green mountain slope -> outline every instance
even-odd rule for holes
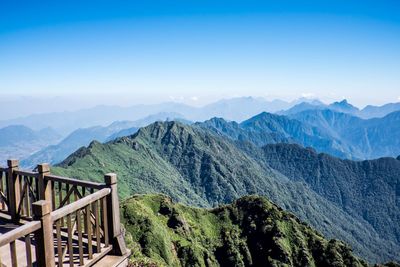
[[[342,242],[334,240],[329,241],[291,214],[284,211],[264,198],[251,196],[242,198],[229,205],[209,210],[188,207],[183,205],[173,203],[170,198],[162,195],[137,195],[124,201],[121,211],[122,219],[127,231],[128,246],[133,250],[133,261],[140,265],[145,263],[161,266],[327,266],[368,266],[367,263],[354,256],[350,248]]]
[[[329,237],[335,237],[350,243],[355,250],[370,261],[384,261],[395,258],[399,247],[379,237],[370,224],[361,218],[354,218],[312,190],[304,183],[294,182],[268,166],[255,160],[227,138],[220,137],[205,129],[195,126],[189,126],[174,122],[157,123],[139,130],[135,135],[121,138],[105,144],[94,142],[87,148],[80,149],[51,171],[58,174],[85,179],[98,180],[104,172],[116,172],[119,176],[119,185],[121,196],[126,197],[135,193],[164,193],[176,200],[188,204],[210,207],[222,203],[229,203],[242,196],[253,194],[265,195],[280,206],[293,212]],[[257,148],[248,144],[250,150],[262,152]]]
[[[377,231],[383,237],[400,244],[400,161],[393,158],[381,158],[376,160],[358,161],[341,160],[330,156],[326,154],[318,154],[314,151],[310,149],[304,149],[298,145],[282,144],[276,145],[268,145],[263,148],[265,158],[268,165],[279,171],[294,181],[301,181],[305,182],[316,192],[330,201],[335,203],[349,214],[359,216],[369,222]]]

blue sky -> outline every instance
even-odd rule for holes
[[[318,97],[327,101],[345,98],[360,106],[370,103],[375,104],[400,101],[400,3],[396,1],[166,1],[13,1],[2,0],[0,4],[0,94],[15,94],[35,96],[48,95],[62,95],[98,98],[99,103],[111,98],[117,105],[119,100],[135,103],[175,100],[193,103],[205,103],[218,98],[249,95],[276,98],[292,99],[302,95]]]

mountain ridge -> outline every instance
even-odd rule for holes
[[[228,203],[243,195],[254,194],[264,195],[284,208],[293,212],[329,237],[335,236],[352,244],[355,250],[372,261],[381,261],[395,258],[396,244],[383,240],[367,222],[358,217],[352,217],[310,189],[303,183],[294,183],[280,173],[250,156],[232,141],[195,125],[190,126],[175,122],[156,122],[149,126],[142,128],[134,135],[120,138],[104,144],[93,142],[86,151],[82,148],[62,162],[59,166],[52,169],[54,173],[67,176],[95,180],[105,172],[115,172],[119,174],[120,192],[122,197],[137,193],[165,193],[177,201],[198,206],[208,207],[223,203]],[[260,149],[248,143],[248,149],[252,151],[260,151]]]

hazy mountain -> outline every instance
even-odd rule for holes
[[[391,113],[396,111],[400,111],[400,103],[390,103],[380,106],[375,106],[369,105],[362,109],[359,115],[363,118],[368,119],[368,118],[383,117]]]
[[[304,111],[309,110],[322,109],[326,109],[327,107],[326,105],[322,103],[320,104],[315,104],[306,102],[302,102],[290,108],[290,109],[278,112],[277,113],[277,114],[284,115],[289,115],[298,113]]]
[[[120,193],[123,198],[136,193],[164,193],[183,203],[210,207],[222,203],[229,203],[244,195],[255,194],[266,196],[279,205],[293,212],[329,237],[335,237],[349,242],[358,253],[373,261],[383,261],[396,258],[400,247],[396,244],[380,236],[369,223],[360,217],[350,215],[332,202],[314,192],[306,183],[295,182],[267,165],[262,150],[248,142],[234,142],[230,139],[219,136],[199,126],[190,126],[174,122],[158,122],[139,130],[135,135],[118,139],[104,144],[93,142],[86,148],[81,148],[66,159],[57,167],[52,169],[53,173],[74,177],[83,177],[94,180],[103,179],[98,173],[115,172],[119,174]]]
[[[0,129],[0,164],[3,165],[6,160],[11,158],[16,159],[21,159],[28,156],[43,147],[56,142],[60,139],[60,135],[50,128],[40,129],[42,130],[35,131],[25,126],[19,125],[13,125]]]
[[[328,240],[294,216],[264,198],[258,197],[244,197],[231,204],[212,209],[200,209],[173,203],[171,199],[162,195],[136,195],[123,202],[121,208],[122,220],[127,230],[127,246],[133,249],[134,263],[140,266],[145,262],[152,266],[328,266],[369,266],[366,262],[357,258],[348,246],[337,240]]]
[[[295,105],[288,109],[277,112],[277,114],[286,115],[291,115],[305,111],[310,110],[323,110],[328,109],[334,111],[348,114],[359,117],[364,119],[379,118],[383,117],[391,113],[396,111],[400,111],[400,103],[391,103],[380,106],[375,106],[369,105],[362,109],[361,110],[356,107],[352,105],[345,99],[344,100],[327,105],[319,101],[309,102],[311,101],[305,101]]]
[[[330,110],[310,110],[291,115],[290,117],[325,131],[334,138],[341,141],[342,150],[347,151],[355,158],[366,159],[376,158],[386,156],[396,156],[400,154],[400,111],[391,113],[384,117],[365,120],[357,117],[342,113],[335,112]],[[319,151],[329,153],[329,151],[318,149],[316,146],[310,145]]]
[[[243,141],[248,141],[260,147],[266,144],[283,143],[295,143],[314,148],[319,152],[324,152],[341,158],[356,159],[369,159],[387,156],[395,157],[400,154],[400,112],[394,112],[382,118],[377,118],[365,120],[358,117],[343,113],[336,112],[328,109],[312,109],[286,116],[267,113],[263,112],[241,123],[229,122],[220,118],[214,118],[201,123],[197,123],[197,125],[211,130],[220,135],[226,136],[234,140]]]
[[[323,129],[284,116],[263,112],[239,124],[234,122],[228,122],[223,119],[212,119],[198,124],[199,126],[204,127],[218,133],[229,137],[235,140],[244,141],[249,141],[258,146],[262,146],[271,143],[296,143],[313,147],[319,151],[323,151],[339,157],[349,158],[353,157],[348,150],[341,143],[340,139],[335,138]]]
[[[329,105],[328,108],[335,111],[344,113],[353,114],[357,114],[359,111],[360,110],[356,107],[352,105],[345,99],[339,102],[335,102]]]
[[[87,145],[94,140],[101,142],[105,141],[109,136],[114,134],[124,129],[132,126],[134,122],[123,121],[121,122],[115,122],[110,125],[106,127],[97,126],[95,127],[85,128],[76,130],[69,135],[56,145],[52,145],[44,147],[40,150],[26,158],[21,161],[21,166],[25,168],[34,168],[37,164],[45,162],[52,164],[58,163],[64,159],[70,154],[79,148]]]
[[[195,107],[173,102],[149,105],[137,105],[129,107],[109,106],[98,106],[91,108],[76,111],[35,114],[29,116],[0,121],[0,126],[6,126],[12,124],[19,124],[27,126],[33,129],[39,129],[50,126],[62,134],[66,135],[79,128],[85,128],[97,125],[104,126],[108,125],[115,121],[131,120],[138,120],[156,113],[165,114],[179,114],[179,118],[184,118],[190,121],[202,121],[214,117],[222,117],[232,120],[240,121],[263,111],[273,112],[288,108],[293,104],[279,100],[268,101],[262,98],[244,97],[237,97],[239,98],[226,99],[201,107]],[[142,124],[147,126],[147,123]]]

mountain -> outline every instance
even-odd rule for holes
[[[363,159],[369,159],[387,156],[396,156],[400,154],[400,111],[391,113],[382,118],[377,118],[365,120],[348,114],[340,113],[329,110],[308,110],[296,114],[290,115],[290,118],[295,119],[304,123],[325,131],[328,134],[334,139],[340,140],[341,150],[346,151],[354,158]],[[330,153],[329,151],[318,149],[316,146],[310,145],[319,151]]]
[[[127,244],[132,250],[133,265],[143,266],[145,262],[150,266],[328,266],[369,266],[366,262],[355,256],[347,245],[337,240],[326,240],[323,236],[289,213],[264,198],[252,196],[240,198],[231,204],[211,209],[198,209],[174,203],[170,198],[162,195],[136,195],[122,202],[121,212],[122,219],[127,231]]]
[[[87,146],[91,141],[95,140],[101,142],[105,142],[113,140],[119,137],[135,134],[139,127],[148,125],[156,121],[168,121],[173,119],[179,121],[190,123],[177,113],[157,113],[135,121],[117,121],[105,127],[100,126],[78,129],[73,132],[60,142],[60,143],[46,147],[35,153],[29,157],[21,161],[21,166],[25,168],[34,168],[38,162],[48,162],[52,164],[55,164],[60,162],[76,150],[83,146]]]
[[[354,106],[345,99],[344,100],[327,105],[319,101],[303,101],[293,106],[288,109],[276,112],[277,114],[282,115],[293,115],[304,111],[313,110],[324,110],[328,109],[337,112],[349,114],[364,119],[381,118],[393,112],[400,111],[400,103],[389,103],[381,106],[377,106],[369,105],[360,110],[360,109]]]
[[[7,159],[12,158],[21,159],[30,155],[38,150],[42,147],[56,142],[60,139],[60,135],[50,128],[40,129],[42,130],[35,131],[25,126],[21,125],[12,125],[0,129],[0,162],[4,163]]]
[[[298,113],[304,111],[309,110],[324,109],[328,108],[326,107],[328,106],[322,103],[320,104],[321,103],[316,104],[307,102],[302,102],[298,104],[290,108],[291,109],[281,111],[276,114],[283,115],[289,115]]]
[[[118,172],[121,198],[125,198],[135,193],[163,193],[178,201],[192,205],[210,207],[225,203],[229,203],[242,196],[253,194],[265,196],[284,208],[289,210],[329,237],[334,237],[350,243],[357,253],[372,261],[384,261],[397,258],[400,246],[381,237],[368,222],[359,217],[350,215],[330,201],[314,192],[306,183],[295,182],[267,165],[263,156],[263,150],[249,142],[239,142],[216,134],[197,125],[190,126],[175,122],[157,122],[141,129],[133,136],[123,137],[107,143],[92,142],[88,147],[82,148],[72,154],[56,167],[52,168],[52,173],[72,177],[82,177],[93,180],[101,179],[101,172]]]
[[[334,203],[352,216],[358,216],[369,222],[380,235],[395,243],[400,244],[400,161],[393,158],[382,158],[374,160],[358,161],[352,161],[335,158],[326,154],[319,154],[311,149],[306,149],[294,144],[276,144],[263,147],[264,157],[269,166],[273,168],[292,180],[298,182],[305,182],[316,192],[330,201]]]
[[[109,136],[114,134],[124,129],[132,126],[134,122],[124,121],[119,122],[115,122],[110,125],[106,127],[97,126],[88,128],[78,129],[73,132],[56,145],[47,146],[26,158],[21,161],[20,165],[25,168],[33,168],[39,163],[43,162],[47,162],[53,164],[58,163],[64,159],[70,154],[79,148],[87,145],[94,140],[101,142],[105,141]],[[132,128],[129,129],[133,130]]]
[[[138,128],[146,126],[154,122],[159,121],[178,121],[187,124],[191,124],[192,122],[188,120],[185,119],[181,114],[175,113],[171,113],[161,112],[163,113],[159,113],[151,115],[139,120],[136,120],[133,124],[136,126],[129,128],[125,128],[107,137],[108,138],[104,141],[110,141],[120,137],[131,135],[137,132]]]
[[[171,103],[166,103],[150,105],[137,105],[129,107],[110,106],[102,105],[90,108],[75,111],[35,114],[14,119],[0,121],[0,125],[19,124],[24,125],[33,129],[38,129],[51,126],[53,128],[64,135],[68,135],[73,131],[79,128],[87,128],[95,126],[102,126],[104,127],[111,124],[115,121],[130,121],[139,120],[152,114],[172,112],[182,114],[190,114],[197,109],[183,104],[169,102]]]
[[[271,143],[297,143],[315,148],[319,151],[323,151],[339,157],[348,158],[352,157],[351,153],[342,145],[340,139],[331,136],[325,129],[319,128],[289,117],[263,112],[239,124],[234,122],[228,122],[223,119],[212,119],[196,125],[203,127],[230,138],[241,141],[249,141],[258,146],[262,146]]]
[[[377,106],[369,105],[362,109],[360,113],[360,117],[367,119],[372,118],[378,118],[383,117],[391,113],[396,111],[400,111],[400,103],[389,103],[381,106]]]
[[[335,111],[344,113],[353,114],[357,114],[359,111],[360,110],[356,107],[352,105],[345,99],[339,102],[335,102],[329,105],[328,108]]]
[[[39,129],[47,127],[52,127],[65,136],[78,128],[88,128],[96,125],[105,126],[110,124],[115,121],[136,120],[155,114],[179,114],[179,116],[170,116],[170,118],[184,118],[190,121],[202,121],[214,117],[223,117],[230,120],[240,121],[263,111],[275,112],[279,110],[288,108],[293,104],[279,100],[268,101],[262,98],[246,97],[236,97],[238,98],[225,99],[200,107],[191,106],[180,103],[170,102],[148,105],[137,105],[126,107],[102,105],[90,108],[74,111],[58,112],[37,114],[11,119],[0,121],[0,127],[16,124],[24,125],[33,129]],[[149,124],[145,123],[140,127]]]

